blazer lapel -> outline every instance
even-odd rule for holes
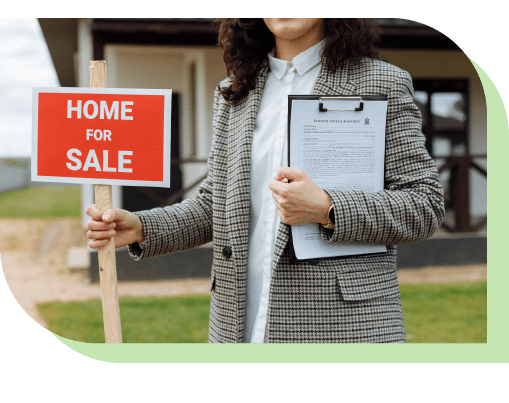
[[[350,67],[348,61],[342,67],[337,69],[335,73],[331,73],[323,63],[313,90],[313,95],[353,95],[355,90],[355,86],[350,77]]]
[[[249,92],[248,96],[239,103],[231,107],[230,112],[228,139],[228,164],[226,210],[227,227],[229,231],[236,271],[235,276],[240,314],[241,319],[245,308],[248,244],[249,228],[250,192],[250,177],[251,149],[253,132],[264,86],[267,76],[269,63],[265,62],[257,76],[255,89]],[[243,336],[242,329],[238,329],[241,338]]]
[[[335,73],[330,73],[325,64],[323,62],[313,90],[313,95],[353,95],[356,87],[350,80],[350,74],[349,63],[347,62],[342,68],[338,68]],[[290,226],[281,222],[277,237],[273,261],[273,267],[277,267],[276,266],[288,242],[290,233]]]

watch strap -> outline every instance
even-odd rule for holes
[[[329,209],[327,217],[328,217],[328,221],[329,221],[327,225],[324,225],[322,226],[326,229],[334,229],[335,227],[335,221],[334,210],[334,206],[332,205]]]
[[[330,223],[335,224],[335,217],[334,210],[334,206],[331,206],[328,213],[329,225]]]

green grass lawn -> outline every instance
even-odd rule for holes
[[[467,282],[444,284],[439,283],[429,284],[404,284],[400,285],[406,331],[408,342],[419,343],[487,343],[487,281],[479,282]]]
[[[487,282],[439,284],[401,284],[401,291],[407,336],[410,343],[485,343],[487,339],[486,329],[487,323]],[[123,342],[128,343],[156,342],[179,343],[207,343],[208,325],[209,295],[198,296],[161,297],[140,298],[124,297],[119,299],[122,326]],[[99,299],[90,301],[63,303],[58,302],[41,304],[39,310],[42,316],[47,322],[51,331],[61,336],[74,340],[88,342],[104,342],[101,303]]]
[[[206,343],[208,338],[208,323],[210,295],[200,295],[198,296],[159,297],[148,297],[144,298],[126,297],[119,298],[120,311],[122,330],[122,338],[124,343],[155,343],[159,342],[192,343]],[[94,300],[64,303],[59,302],[40,304],[39,311],[48,324],[49,330],[61,336],[74,340],[95,343],[104,343],[104,335],[101,300]]]
[[[17,190],[3,193],[0,193],[0,217],[5,218],[50,218],[81,217],[81,187],[41,187],[39,188],[34,188]]]

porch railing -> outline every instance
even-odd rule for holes
[[[439,174],[449,170],[453,179],[451,192],[454,220],[454,226],[443,222],[442,227],[449,232],[475,232],[482,228],[487,222],[487,216],[482,217],[474,226],[470,212],[470,170],[474,169],[482,175],[487,178],[487,170],[473,160],[477,158],[486,158],[486,155],[470,155],[468,156],[453,156],[445,157],[445,163],[438,168]],[[187,192],[199,184],[206,178],[207,174],[204,174],[188,186],[182,188],[168,198],[163,198],[147,187],[139,187],[139,190],[151,198],[161,207],[172,205],[182,197]],[[207,163],[206,159],[177,159],[172,161],[172,165],[192,163]]]
[[[477,158],[487,158],[487,155],[470,155],[466,156],[452,156],[446,157],[445,163],[438,168],[439,174],[448,170],[450,171],[452,180],[452,188],[450,189],[454,215],[454,227],[444,222],[441,226],[449,232],[472,232],[480,230],[487,222],[487,216],[482,217],[482,219],[473,226],[470,210],[470,170],[473,169],[482,175],[487,178],[487,170],[473,160]]]

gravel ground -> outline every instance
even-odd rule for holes
[[[71,247],[86,246],[85,230],[80,227],[80,219],[45,220],[41,219],[0,219],[0,258],[5,276],[12,293],[20,305],[32,318],[46,328],[46,324],[37,311],[37,304],[57,300],[61,301],[84,300],[92,298],[100,298],[100,284],[89,284],[86,271],[82,270],[69,271],[66,267],[67,250]],[[210,278],[200,279],[166,280],[118,283],[119,296],[166,296],[188,294],[201,294],[209,292]],[[418,269],[398,269],[398,278],[401,283],[472,281],[487,280],[487,265],[469,265],[468,266],[440,267],[430,267]]]

